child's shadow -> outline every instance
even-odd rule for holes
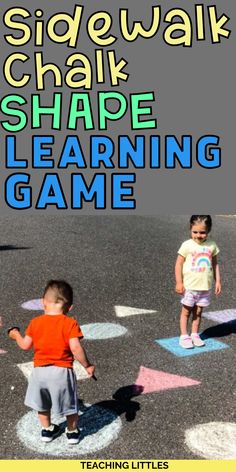
[[[116,411],[119,416],[125,413],[126,421],[130,422],[134,420],[136,416],[136,412],[140,410],[140,404],[136,401],[131,400],[133,397],[138,396],[144,391],[144,387],[140,385],[131,385],[119,388],[113,395],[113,400],[109,402],[102,402],[101,405],[104,403],[104,405],[110,403],[110,406],[106,406]]]
[[[209,328],[208,328],[201,333],[201,338],[204,339],[212,338],[217,337],[222,337],[227,336],[233,333],[236,333],[236,319],[213,326]]]
[[[85,437],[96,433],[100,430],[117,420],[117,417],[125,413],[126,421],[134,421],[136,414],[140,409],[139,402],[131,400],[132,397],[140,395],[143,390],[143,386],[131,385],[130,386],[120,387],[113,395],[113,400],[105,400],[92,405],[86,405],[80,399],[79,404],[79,418],[80,440],[83,440]],[[60,428],[62,432],[66,429],[66,421],[60,423]]]

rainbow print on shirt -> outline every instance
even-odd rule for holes
[[[210,249],[204,246],[201,252],[196,252],[192,253],[192,264],[191,271],[198,272],[203,272],[212,270],[212,253]]]

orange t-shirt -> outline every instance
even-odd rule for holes
[[[35,367],[39,366],[52,365],[63,367],[72,367],[74,358],[69,345],[69,339],[77,337],[82,338],[83,334],[76,320],[64,314],[54,315],[43,314],[31,320],[26,330],[25,334],[32,338],[34,350],[34,365]]]

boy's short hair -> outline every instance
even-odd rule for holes
[[[55,293],[55,301],[61,301],[63,304],[63,309],[68,310],[70,310],[69,309],[73,303],[73,290],[69,283],[63,280],[49,280],[44,290],[43,297],[44,297],[49,290]]]

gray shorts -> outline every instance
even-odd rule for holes
[[[73,369],[55,366],[34,367],[30,377],[25,399],[25,405],[39,412],[52,410],[53,413],[57,416],[64,416],[78,413],[78,408],[77,387],[76,378]]]

